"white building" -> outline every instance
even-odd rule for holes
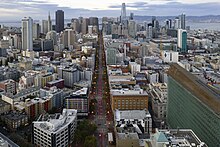
[[[137,62],[129,62],[129,64],[131,71],[132,75],[134,75],[139,72],[140,72],[141,66],[142,65],[135,63]]]
[[[26,17],[22,19],[22,49],[25,50],[33,50],[33,19],[30,17],[26,18],[28,17]]]
[[[162,58],[163,62],[168,63],[177,63],[179,59],[179,53],[174,51],[169,51],[166,50],[162,51]]]
[[[66,146],[70,146],[73,140],[75,131],[77,126],[77,110],[73,109],[63,109],[63,110],[62,114],[46,115],[41,115],[38,120],[33,122],[33,141],[34,145],[44,147],[52,146],[51,147],[55,146],[57,147]]]
[[[166,114],[167,108],[167,96],[168,98],[167,91],[167,84],[163,83],[159,83],[157,84],[150,84],[150,88],[149,92],[151,96],[152,100],[152,105],[154,113],[155,120],[162,121],[160,122],[165,121],[167,113]]]

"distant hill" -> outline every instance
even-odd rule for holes
[[[220,15],[207,15],[205,16],[186,16],[186,20],[189,22],[199,22],[197,23],[202,22],[200,23],[208,22],[206,23],[215,22],[220,22]],[[134,16],[134,19],[138,21],[138,22],[147,21],[151,21],[152,17],[153,16],[136,16],[138,15]],[[167,19],[174,19],[178,16],[156,16],[157,20],[161,21],[165,21]]]

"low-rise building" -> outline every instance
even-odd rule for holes
[[[46,115],[41,115],[38,120],[33,122],[33,129],[32,135],[33,133],[33,138],[32,143],[37,146],[70,146],[73,141],[74,137],[74,135],[77,125],[77,110],[73,109],[63,109],[63,110],[62,114],[55,114],[51,115],[45,114]]]
[[[146,109],[144,110],[126,110],[122,111],[116,110],[115,113],[115,120],[116,140],[116,147],[139,147],[140,141],[144,139],[149,139],[152,132],[152,121],[150,113]]]
[[[25,102],[21,101],[22,102],[15,102],[14,105],[14,109],[18,110],[22,112],[25,111],[28,116],[29,119],[33,119],[46,112],[47,112],[52,109],[51,100],[51,98],[49,97],[45,97],[41,98],[27,99],[26,98]]]
[[[0,82],[0,88],[3,89],[4,89],[5,93],[14,94],[16,94],[16,82],[14,80],[10,79],[9,80],[5,80]]]
[[[0,115],[1,115],[10,111],[11,107],[12,106],[8,103],[2,100],[0,100]]]
[[[182,147],[208,147],[205,143],[201,141],[193,131],[189,129],[173,129],[169,130],[160,130],[155,132],[151,137],[151,142],[153,147],[175,147],[179,146]]]
[[[5,123],[8,129],[14,131],[18,128],[22,126],[24,126],[28,125],[28,115],[27,117],[26,113],[17,111],[11,111],[11,112],[1,116],[1,118]]]
[[[67,109],[76,109],[77,111],[77,116],[79,117],[88,116],[89,109],[88,106],[88,88],[82,88],[80,89],[75,91],[70,95],[66,97],[65,98],[65,105]]]
[[[167,93],[168,89],[167,88],[167,84],[165,83],[152,83],[151,85],[150,83],[149,89],[150,87],[149,93],[151,97],[152,101],[152,105],[154,113],[154,120],[161,122],[166,120],[167,110],[167,99],[168,95]]]
[[[14,106],[14,102],[24,101],[28,96],[37,96],[39,93],[40,88],[38,87],[29,87],[31,88],[23,89],[16,94],[15,95],[9,94],[5,93],[7,94],[2,94],[2,100],[12,105],[12,109]]]
[[[117,109],[122,110],[139,110],[148,109],[148,96],[147,92],[146,92],[138,86],[137,85],[132,89],[123,88],[121,89],[111,89],[110,93],[111,99],[111,103],[112,109],[113,111]]]
[[[52,80],[54,81],[47,82],[46,86],[50,88],[50,87],[54,87],[55,86],[60,89],[63,89],[64,87],[64,79],[58,79],[56,80]]]
[[[63,90],[56,87],[52,87],[48,88],[40,89],[40,97],[44,97],[46,96],[50,98],[51,100],[51,106],[54,107],[59,108],[63,106],[64,95]]]

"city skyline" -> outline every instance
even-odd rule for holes
[[[186,13],[186,15],[198,16],[207,15],[219,15],[220,13],[219,6],[220,8],[220,2],[216,0],[208,1],[208,0],[201,2],[197,0],[192,1],[188,0],[185,1],[181,0],[149,0],[145,1],[129,0],[125,1],[119,0],[114,0],[102,2],[100,0],[90,1],[83,0],[79,1],[71,1],[65,0],[61,3],[57,0],[15,0],[10,1],[5,0],[1,0],[0,13],[0,20],[3,21],[19,20],[25,16],[30,16],[34,19],[45,19],[49,10],[51,13],[51,19],[55,18],[55,11],[60,9],[65,11],[65,18],[69,18],[81,16],[85,17],[92,16],[102,17],[106,14],[112,17],[117,17],[120,15],[121,7],[121,3],[126,2],[127,16],[132,11],[135,15],[150,16],[148,15],[163,16],[171,16],[175,14]]]

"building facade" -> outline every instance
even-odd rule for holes
[[[25,50],[31,50],[29,51],[33,50],[33,20],[30,16],[29,18],[26,17],[22,19],[22,49]]]
[[[171,128],[181,128],[185,129],[189,128],[193,130],[197,134],[199,138],[203,141],[209,146],[220,146],[220,131],[219,133],[220,127],[220,102],[219,95],[212,90],[204,83],[184,69],[177,64],[173,64],[168,72],[169,76],[168,83],[168,98],[167,119],[168,123]]]
[[[70,146],[73,141],[74,137],[75,130],[77,126],[77,119],[76,114],[77,116],[77,110],[71,109],[63,109],[63,110],[62,114],[57,114],[51,115],[45,114],[47,115],[41,115],[38,120],[33,122],[33,138],[32,143],[37,146],[51,146],[51,147],[55,146],[59,147],[64,146]]]

